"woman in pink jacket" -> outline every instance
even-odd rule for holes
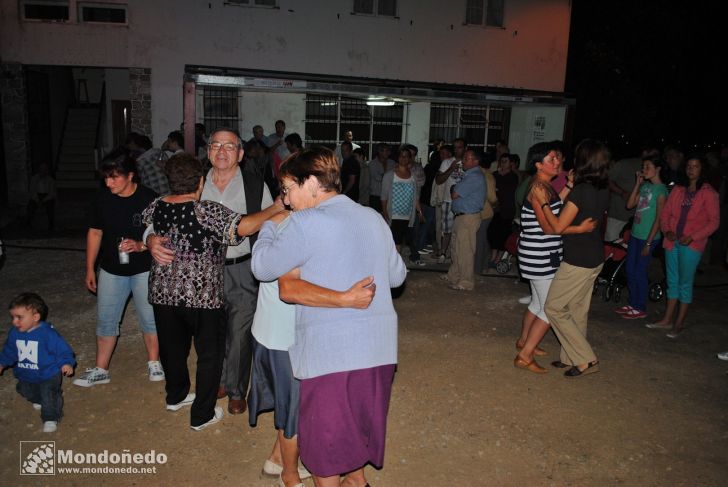
[[[684,321],[689,305],[692,301],[692,292],[694,276],[708,237],[719,227],[719,196],[706,179],[708,173],[706,160],[700,156],[690,156],[687,161],[685,169],[685,179],[682,185],[676,185],[669,196],[660,217],[660,224],[664,237],[665,256],[667,272],[667,294],[668,302],[664,317],[659,322],[647,324],[648,329],[671,329],[667,336],[674,339],[684,330]],[[680,304],[676,321],[672,325],[672,319],[679,300]]]

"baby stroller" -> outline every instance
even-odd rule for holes
[[[603,267],[594,284],[593,294],[597,294],[601,292],[602,299],[606,302],[612,300],[617,304],[621,299],[622,291],[627,285],[627,279],[625,267],[628,243],[631,234],[628,228],[623,231],[622,237],[612,242],[605,241],[603,246],[605,259]],[[656,302],[660,301],[664,295],[665,291],[665,283],[661,281],[650,283],[649,288],[648,296],[651,301]]]
[[[504,245],[506,250],[496,264],[496,271],[500,274],[506,274],[512,269],[512,257],[517,256],[518,248],[518,241],[520,230],[518,230],[511,233],[507,238]]]

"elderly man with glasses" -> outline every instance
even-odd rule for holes
[[[251,271],[251,250],[257,236],[257,232],[237,246],[227,248],[224,280],[227,321],[226,350],[218,398],[229,396],[228,413],[241,414],[247,409],[246,398],[251,373],[252,345],[251,329],[257,301],[258,283]],[[210,200],[218,202],[237,213],[251,214],[273,205],[273,200],[262,178],[254,168],[239,167],[244,155],[242,142],[236,130],[218,127],[209,137],[208,154],[212,166],[205,179],[201,200]],[[147,242],[153,257],[162,265],[173,260],[174,251],[165,248],[157,238],[150,237]]]

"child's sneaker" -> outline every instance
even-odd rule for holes
[[[148,374],[149,380],[154,382],[161,381],[165,379],[165,375],[160,361],[148,361]]]
[[[57,429],[57,422],[55,421],[45,421],[43,425],[43,427],[42,431],[45,433],[52,433],[56,431]]]
[[[108,371],[99,367],[95,367],[90,369],[86,369],[85,373],[79,378],[74,380],[72,384],[83,387],[91,387],[98,384],[105,384],[110,382],[110,375]]]
[[[42,405],[38,403],[32,403],[32,406],[34,410],[40,410],[42,409]]]
[[[196,397],[196,393],[189,393],[183,400],[178,403],[174,404],[167,404],[165,408],[169,411],[177,411],[185,406],[191,405]]]

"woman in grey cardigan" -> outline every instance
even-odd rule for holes
[[[301,459],[314,476],[318,486],[339,485],[340,475],[347,473],[347,483],[359,486],[366,485],[363,467],[369,463],[381,468],[383,462],[387,414],[397,355],[397,317],[389,292],[379,292],[366,309],[316,307],[297,302],[295,342],[289,351],[295,377],[300,379],[299,443]],[[379,214],[340,195],[340,172],[334,153],[324,147],[305,151],[281,169],[281,186],[285,201],[294,211],[286,228],[277,234],[273,222],[264,223],[253,250],[252,267],[257,278],[266,281],[276,279],[293,269],[300,268],[300,279],[334,290],[347,290],[354,281],[373,275],[375,285],[393,287],[401,285],[406,275],[406,268],[395,248],[389,229]],[[281,282],[281,299],[295,303],[297,296]]]

